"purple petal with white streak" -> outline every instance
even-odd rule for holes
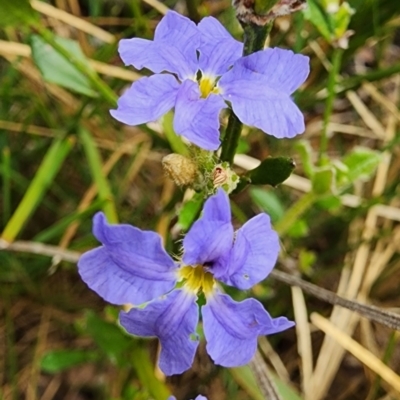
[[[206,98],[200,98],[200,91],[197,83],[190,80],[185,80],[181,86],[177,95],[175,107],[174,128],[177,134],[181,135],[196,145],[203,149],[212,151],[217,149],[220,145],[219,135],[219,115],[221,110],[226,107],[225,103],[221,97],[212,93]]]
[[[247,125],[254,126],[278,138],[291,138],[303,132],[305,128],[303,115],[294,103],[290,96],[305,80],[309,73],[309,58],[292,52],[292,51],[275,48],[261,51],[239,59],[230,71],[223,75],[218,84],[224,99],[230,102],[233,110],[240,120]]]
[[[303,133],[305,129],[304,118],[302,114],[291,98],[289,94],[268,86],[268,82],[265,78],[255,75],[246,79],[238,79],[232,69],[222,77],[218,84],[221,89],[221,94],[225,100],[230,102],[233,110],[242,123],[247,125],[257,127],[265,132],[278,138],[292,138],[298,134]]]
[[[248,221],[236,232],[235,239],[229,258],[226,260],[227,264],[225,268],[220,267],[214,272],[214,276],[218,279],[229,285],[245,290],[250,288],[267,277],[274,267],[277,260],[280,248],[278,234],[271,228],[270,217],[266,214],[260,214]],[[223,272],[223,276],[218,275]]]
[[[195,77],[196,72],[198,68],[197,52],[200,42],[200,35],[194,23],[187,18],[170,10],[157,26],[155,33],[154,41],[138,38],[120,40],[119,52],[122,59],[126,65],[132,65],[137,69],[147,68],[155,73],[166,71],[177,74],[182,80]]]
[[[304,83],[309,74],[309,58],[300,54],[296,54],[289,50],[277,48],[269,48],[238,59],[233,68],[232,73],[239,79],[243,79],[258,80],[257,77],[263,77],[268,87],[287,94],[291,94]]]
[[[207,303],[202,309],[204,331],[207,344],[206,348],[208,353],[216,364],[226,367],[236,367],[247,364],[251,360],[255,353],[257,346],[257,339],[259,335],[266,335],[280,332],[294,326],[293,322],[284,317],[272,318],[269,314],[257,300],[253,299],[247,299],[241,302],[236,302],[227,295],[218,293],[214,293],[214,295],[207,297]]]
[[[144,231],[126,224],[119,224],[111,225],[107,223],[103,213],[97,213],[93,220],[93,232],[95,236],[103,245],[82,255],[78,263],[78,269],[82,278],[91,289],[95,291],[108,302],[121,305],[126,303],[139,304],[149,301],[172,290],[176,283],[176,274],[177,266],[173,260],[165,251],[162,245],[161,237],[156,232]]]
[[[179,374],[190,368],[192,364],[198,344],[198,340],[193,340],[192,336],[196,334],[196,328],[199,317],[198,307],[196,301],[196,296],[183,290],[175,290],[169,294],[151,302],[144,308],[132,308],[128,313],[120,312],[120,321],[122,326],[130,333],[134,335],[148,337],[158,337],[161,344],[161,352],[159,362],[160,369],[167,375]]]
[[[211,196],[205,203],[202,217],[195,222],[183,240],[183,249],[184,247],[183,261],[185,265],[200,265],[209,264],[228,254],[233,244],[233,228],[231,222],[230,208],[228,195],[220,188],[215,195]]]
[[[201,33],[201,42],[199,50],[200,55],[199,60],[200,68],[204,74],[214,76],[223,75],[233,63],[241,57],[243,49],[243,44],[232,37],[226,30],[218,20],[212,17],[207,17],[202,19],[198,26],[198,28]]]
[[[173,75],[163,74],[158,74],[150,77],[144,77],[133,83],[131,87],[124,92],[118,101],[118,108],[115,110],[110,110],[110,114],[119,121],[131,125],[137,125],[157,120],[159,118],[174,107],[177,95],[180,85]]]

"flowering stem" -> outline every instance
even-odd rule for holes
[[[223,161],[229,162],[229,164],[233,164],[233,159],[235,155],[243,125],[231,109],[226,131],[222,143],[222,147],[220,159]],[[266,40],[272,27],[272,22],[263,26],[258,26],[254,24],[243,24],[244,34],[244,43],[243,56],[249,55],[264,48]]]
[[[338,74],[340,70],[341,63],[343,52],[343,50],[339,48],[335,48],[333,54],[332,65],[329,72],[327,92],[328,92],[324,114],[323,127],[321,134],[320,148],[319,153],[319,160],[320,164],[323,164],[323,158],[326,153],[328,146],[328,134],[327,130],[328,126],[332,113],[333,109],[333,105],[336,95],[336,83]]]

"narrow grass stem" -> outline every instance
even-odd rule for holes
[[[222,143],[222,147],[220,159],[229,163],[232,164],[238,145],[243,125],[231,109],[226,131]],[[252,24],[243,24],[244,32],[244,43],[243,56],[249,55],[264,48],[266,40],[272,27],[272,22],[264,26],[259,26]]]
[[[339,73],[341,65],[343,50],[339,48],[335,48],[333,53],[332,64],[331,68],[329,72],[327,89],[328,93],[325,106],[323,122],[323,128],[321,133],[321,137],[319,155],[319,160],[320,164],[321,164],[328,148],[328,131],[327,133],[328,124],[332,114],[334,101],[336,96],[336,87],[337,77]]]

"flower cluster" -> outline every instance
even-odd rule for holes
[[[156,120],[174,107],[174,128],[176,133],[183,136],[190,142],[206,150],[214,151],[220,146],[219,115],[222,109],[230,106],[238,118],[245,124],[256,127],[278,138],[290,138],[304,131],[304,120],[302,114],[292,100],[290,95],[305,81],[309,73],[309,64],[308,57],[278,48],[270,48],[242,57],[243,45],[231,37],[222,25],[213,17],[204,18],[197,26],[193,22],[173,11],[169,11],[157,26],[153,41],[137,38],[121,40],[119,48],[120,56],[126,65],[131,65],[138,69],[146,68],[155,74],[151,76],[139,79],[119,98],[117,110],[111,110],[112,117],[129,125],[136,125]]]
[[[111,225],[107,223],[103,214],[99,212],[94,218],[93,234],[103,245],[84,254],[78,264],[80,275],[87,284],[108,302],[119,305],[130,303],[134,305],[129,311],[120,313],[120,323],[131,334],[146,337],[157,337],[161,344],[159,366],[166,375],[179,374],[191,367],[198,344],[196,329],[199,319],[198,294],[203,293],[207,302],[201,309],[203,327],[207,351],[215,363],[227,367],[234,367],[246,364],[251,360],[256,350],[258,336],[280,332],[295,324],[284,317],[272,318],[258,301],[250,298],[238,303],[222,292],[218,281],[245,291],[266,278],[275,265],[279,251],[279,240],[266,214],[260,214],[251,219],[235,232],[231,222],[231,214],[228,195],[221,188],[205,202],[201,218],[195,222],[183,240],[182,258],[177,263],[163,248],[160,236],[156,232],[144,231],[126,224]]]

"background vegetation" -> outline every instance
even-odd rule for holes
[[[2,0],[0,6],[0,205],[1,209],[0,274],[0,398],[6,400],[96,399],[165,400],[172,392],[179,400],[193,398],[200,392],[212,400],[262,399],[260,377],[273,380],[278,388],[277,398],[292,400],[399,399],[400,395],[400,349],[396,315],[400,302],[400,226],[399,170],[400,2],[392,0],[349,0],[355,11],[348,28],[354,32],[345,51],[335,49],[322,1],[311,0],[309,12],[276,19],[269,45],[293,49],[311,57],[312,72],[306,84],[296,95],[296,102],[306,115],[307,132],[294,140],[278,140],[248,127],[243,134],[236,166],[239,173],[253,168],[269,155],[291,156],[297,164],[294,173],[282,186],[254,186],[231,198],[237,226],[261,211],[269,212],[281,237],[282,249],[278,269],[287,275],[275,274],[246,294],[232,293],[238,299],[249,294],[261,300],[272,315],[285,315],[296,320],[297,328],[261,340],[254,368],[223,369],[213,365],[201,344],[191,371],[166,379],[156,367],[158,342],[128,337],[116,323],[118,309],[108,305],[86,287],[77,274],[76,263],[80,253],[97,245],[91,233],[91,215],[102,208],[112,222],[122,221],[161,233],[170,250],[187,222],[179,213],[189,195],[165,177],[161,165],[162,156],[182,150],[167,117],[159,124],[136,127],[123,126],[112,119],[107,110],[115,107],[117,95],[145,72],[124,68],[116,52],[120,37],[152,37],[155,26],[169,7],[198,20],[205,15],[214,15],[239,39],[242,33],[228,0],[201,1],[113,0],[78,0],[30,1]],[[363,309],[360,303],[376,305],[380,310]],[[338,302],[359,312],[331,305]]]

